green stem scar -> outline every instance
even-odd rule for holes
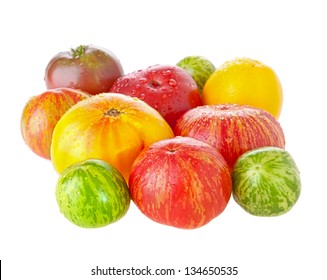
[[[81,45],[79,46],[74,49],[72,48],[71,50],[73,58],[77,58],[85,54],[85,53],[87,46],[83,45]]]

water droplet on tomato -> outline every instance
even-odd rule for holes
[[[143,77],[144,78],[140,78],[139,81],[141,84],[144,84],[148,81],[147,78]]]
[[[167,94],[163,94],[162,98],[165,99],[167,98]]]
[[[170,71],[169,69],[164,71],[163,70],[162,75],[166,76],[171,74],[171,69]]]
[[[177,85],[177,81],[174,79],[170,79],[169,81],[169,85],[172,86],[176,86]]]
[[[144,100],[145,98],[145,94],[143,93],[141,93],[139,97],[139,99]]]

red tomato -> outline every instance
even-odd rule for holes
[[[151,219],[159,223],[179,228],[192,229],[200,227],[208,223],[223,212],[231,196],[232,188],[232,183],[231,176],[228,165],[223,157],[214,147],[201,141],[188,137],[175,137],[175,138],[158,141],[143,150],[136,159],[133,164],[129,180],[129,186],[132,199],[141,212]]]
[[[123,75],[123,69],[121,64],[117,57],[110,51],[93,45],[82,45],[69,51],[59,53],[53,57],[46,67],[45,78],[46,87],[49,89],[61,87],[66,87],[80,89],[93,95],[104,92],[108,92],[116,79]]]
[[[112,92],[120,93],[141,99],[157,110],[162,115],[172,128],[173,128],[178,118],[184,113],[190,109],[202,105],[201,98],[195,80],[183,69],[173,65],[163,65],[157,64],[144,69],[132,72],[116,80],[110,90]]]
[[[186,112],[177,122],[174,131],[175,135],[192,137],[205,142],[213,146],[223,155],[231,169],[239,156],[252,149],[267,146],[273,146],[281,148],[285,148],[285,138],[282,127],[275,118],[271,114],[264,110],[247,105],[229,104],[219,104],[217,105],[209,105],[199,106]]]

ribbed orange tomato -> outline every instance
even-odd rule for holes
[[[114,93],[105,93],[93,96],[73,106],[59,121],[54,129],[51,150],[51,156],[54,167],[60,173],[66,168],[72,164],[84,160],[94,158],[103,160],[113,165],[119,170],[126,180],[128,180],[132,163],[142,149],[159,140],[166,139],[174,137],[173,131],[168,124],[157,111],[141,100],[120,94]]]

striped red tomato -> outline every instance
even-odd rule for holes
[[[227,163],[219,152],[213,147],[201,141],[188,137],[175,137],[175,138],[159,141],[144,149],[134,162],[129,180],[129,186],[132,199],[139,209],[149,218],[159,223],[179,228],[192,229],[200,227],[206,224],[223,212],[231,196],[232,188],[231,175]]]
[[[90,96],[90,95],[82,91],[68,88],[58,88],[56,89],[48,90],[38,95],[31,98],[26,104],[23,110],[21,118],[21,133],[25,142],[31,149],[35,153],[43,158],[50,159],[50,150],[52,135],[55,126],[63,114],[72,106],[82,100]]]
[[[285,139],[283,131],[279,123],[271,114],[264,110],[246,105],[226,104],[208,105],[200,106],[190,110],[180,117],[176,124],[174,131],[176,135],[189,136],[206,142],[212,145],[218,149],[224,157],[231,169],[240,155],[247,151],[264,146],[273,146],[281,148],[285,148]]]

